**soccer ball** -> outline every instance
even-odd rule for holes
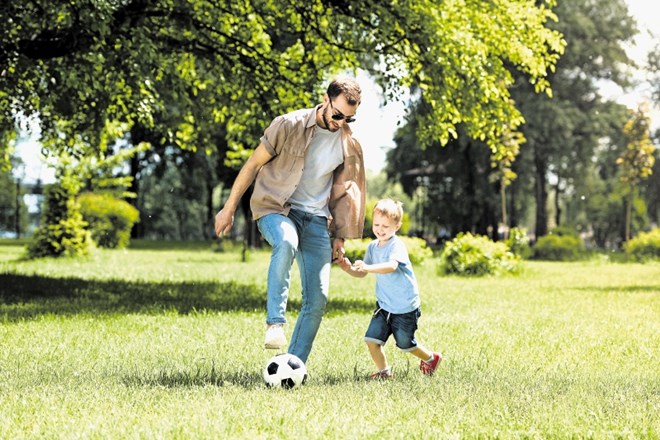
[[[265,382],[268,387],[281,387],[286,389],[290,389],[304,384],[307,379],[307,370],[305,365],[297,356],[287,353],[283,353],[274,356],[267,362],[263,372]]]

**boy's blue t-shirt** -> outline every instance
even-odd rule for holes
[[[379,306],[388,312],[398,314],[407,313],[415,310],[420,307],[420,297],[417,283],[405,244],[395,235],[384,246],[378,247],[378,240],[375,240],[368,245],[364,260],[365,264],[376,264],[388,262],[394,260],[398,262],[398,267],[394,272],[387,274],[376,274],[376,295]]]

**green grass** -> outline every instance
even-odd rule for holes
[[[433,260],[416,268],[424,307],[417,338],[430,348],[442,351],[445,357],[441,370],[433,379],[419,375],[416,361],[389,342],[386,348],[397,378],[385,383],[364,380],[374,369],[362,339],[374,303],[373,277],[354,279],[333,267],[330,304],[309,362],[310,379],[303,388],[289,391],[268,389],[262,384],[261,369],[272,352],[262,349],[268,253],[252,252],[249,263],[240,263],[240,254],[213,252],[209,243],[174,247],[139,245],[124,251],[98,251],[86,260],[19,260],[23,248],[4,241],[0,247],[0,438],[529,438],[660,438],[660,265],[595,261],[575,263],[527,262],[521,276],[467,279],[436,276]],[[293,323],[300,305],[299,284],[295,272],[289,319]]]

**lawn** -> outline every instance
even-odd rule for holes
[[[240,262],[240,252],[215,252],[209,244],[168,247],[139,244],[129,250],[97,251],[86,260],[20,260],[23,248],[5,240],[0,245],[0,438],[315,438],[660,438],[660,264],[612,263],[605,258],[579,263],[526,262],[522,273],[516,277],[480,278],[437,277],[433,260],[416,267],[424,307],[417,338],[428,347],[442,352],[446,359],[436,377],[423,377],[414,358],[397,350],[391,340],[386,347],[396,378],[383,383],[364,379],[374,370],[362,338],[374,304],[373,277],[354,279],[333,267],[329,308],[307,365],[311,376],[305,386],[290,391],[265,388],[260,371],[273,352],[262,348],[268,253],[251,252],[248,262]],[[296,271],[288,316],[292,325],[301,301]]]

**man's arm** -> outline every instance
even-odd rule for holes
[[[215,231],[218,237],[228,233],[233,224],[234,214],[243,195],[254,181],[258,172],[272,157],[263,144],[260,144],[254,151],[250,157],[242,167],[233,185],[228,198],[223,208],[215,215]]]

